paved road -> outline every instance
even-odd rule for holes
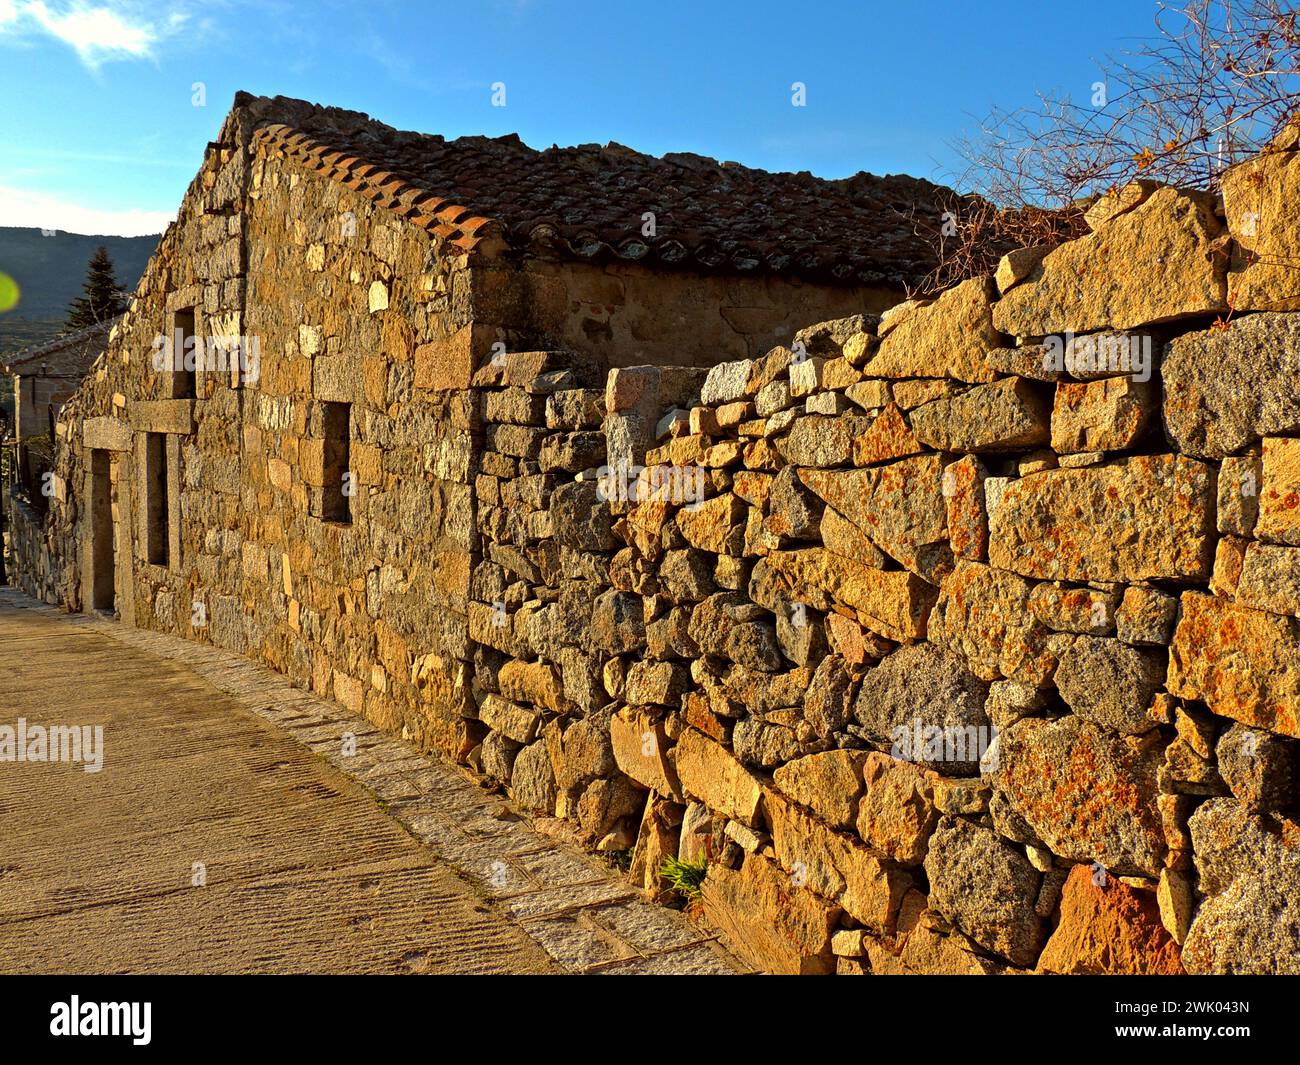
[[[453,767],[432,760],[242,658],[184,641],[41,607],[10,590],[0,590],[0,757],[7,726],[60,725],[103,726],[103,770],[87,773],[81,764],[0,761],[0,972],[230,972],[541,973],[570,971],[735,972],[734,961],[679,915],[641,903],[621,880],[577,850],[540,834]],[[357,753],[345,757],[340,739],[348,731],[357,737]]]

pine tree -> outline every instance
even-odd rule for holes
[[[121,314],[126,308],[126,298],[116,278],[112,261],[105,247],[99,246],[89,261],[83,289],[84,295],[74,300],[69,306],[67,322],[68,328],[73,330],[82,329],[111,319]]]

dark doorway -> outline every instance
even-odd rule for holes
[[[89,495],[91,534],[91,608],[95,610],[114,610],[116,590],[116,573],[112,508],[112,459],[108,450],[92,449],[91,454],[91,489]]]

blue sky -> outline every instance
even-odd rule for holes
[[[951,143],[995,106],[1031,104],[1038,89],[1088,97],[1099,58],[1151,33],[1155,4],[1146,0],[927,2],[740,0],[464,0],[456,2],[193,0],[0,0],[0,224],[126,234],[158,231],[170,218],[237,89],[294,96],[361,110],[394,126],[448,135],[518,133],[533,146],[615,140],[648,152],[693,151],[770,169],[809,170],[823,176],[905,172],[942,181],[952,173]],[[794,82],[806,85],[806,107],[791,106]],[[492,106],[493,83],[505,83],[505,107]],[[205,89],[205,106],[193,105],[195,82]]]

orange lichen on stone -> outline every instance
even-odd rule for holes
[[[1088,865],[1073,867],[1062,891],[1059,923],[1039,958],[1038,968],[1041,972],[1064,974],[1139,975],[1174,975],[1183,973],[1179,948],[1162,924],[1154,891],[1141,891],[1113,877],[1094,874]]]

